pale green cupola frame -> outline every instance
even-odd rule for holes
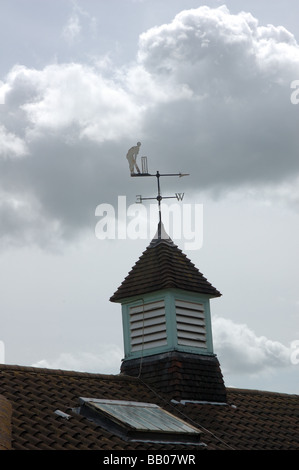
[[[163,226],[158,228],[157,234],[132,269],[119,288],[109,300],[122,304],[123,331],[125,360],[137,358],[166,352],[177,351],[203,355],[214,355],[213,346],[210,307],[210,299],[221,296],[220,292],[212,286],[180,249],[173,242],[165,232]]]
[[[123,299],[122,304],[122,314],[125,360],[169,351],[177,351],[204,354],[213,354],[213,345],[210,312],[209,296],[205,294],[198,294],[172,288],[142,295],[143,297]]]

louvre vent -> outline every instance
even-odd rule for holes
[[[150,348],[162,346],[167,344],[166,322],[165,315],[165,309],[164,300],[153,302],[147,304],[130,307],[130,326],[131,348],[132,352]]]
[[[177,332],[178,344],[184,346],[193,346],[203,348],[207,348],[206,335],[206,330],[204,308],[203,304],[179,300],[176,300],[176,312]]]

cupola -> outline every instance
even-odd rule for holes
[[[210,304],[211,299],[221,296],[220,292],[212,285],[169,237],[160,221],[155,236],[110,300],[121,304],[122,309],[124,356],[121,367],[121,372],[128,375],[137,376],[163,391],[172,392],[174,400],[185,400],[226,402],[226,393],[219,362],[213,350]]]

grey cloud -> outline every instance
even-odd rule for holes
[[[0,158],[0,183],[3,197],[12,200],[23,195],[24,201],[32,201],[34,216],[24,219],[24,214],[7,203],[2,202],[2,232],[13,237],[25,225],[29,240],[50,239],[52,229],[55,237],[70,239],[85,230],[93,230],[96,222],[94,210],[102,202],[115,203],[117,195],[126,194],[131,204],[140,191],[152,191],[149,183],[130,180],[125,156],[127,149],[138,141],[142,141],[141,155],[148,155],[150,171],[179,171],[191,173],[182,190],[229,191],[236,188],[273,186],[285,184],[298,175],[298,108],[290,103],[290,82],[299,76],[299,48],[292,34],[281,27],[259,25],[257,20],[247,13],[232,16],[226,8],[213,9],[204,7],[179,13],[172,23],[153,28],[141,35],[136,62],[119,69],[110,64],[103,70],[96,64],[85,65],[77,63],[52,64],[39,70],[20,66],[13,68],[1,86],[6,86],[6,112],[1,114],[2,145],[24,154],[22,159]],[[15,225],[7,220],[10,209]],[[173,183],[166,182],[165,190]]]
[[[95,144],[83,145],[68,145],[63,142],[44,138],[41,142],[37,142],[31,146],[32,153],[30,157],[20,162],[11,162],[10,166],[2,164],[3,172],[0,161],[1,186],[5,191],[2,196],[2,204],[0,203],[1,237],[3,242],[24,243],[37,243],[43,246],[63,240],[71,242],[86,231],[92,233],[96,225],[95,210],[97,205],[103,203],[110,203],[116,205],[117,194],[128,194],[126,188],[129,180],[127,167],[120,163],[125,163],[125,153],[120,146],[103,145],[100,150]],[[124,178],[117,182],[114,176],[120,166]]]
[[[173,143],[171,155],[165,150],[167,161],[184,155],[184,162],[197,177],[201,188],[220,186],[226,188],[232,185],[276,183],[298,173],[297,109],[290,104],[290,83],[299,72],[299,48],[293,35],[281,27],[268,26],[263,27],[249,14],[230,15],[225,7],[213,10],[205,6],[195,10],[182,12],[169,24],[151,29],[142,35],[140,41],[139,61],[155,76],[164,78],[168,86],[174,81],[188,88],[192,93],[192,98],[161,104],[154,109],[147,122],[156,130],[155,123],[159,123],[159,131],[164,141]]]

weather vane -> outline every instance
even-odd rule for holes
[[[179,201],[183,201],[184,193],[175,193],[175,196],[161,196],[160,177],[173,176],[184,177],[182,176],[187,176],[190,174],[176,173],[170,173],[160,174],[158,170],[155,174],[150,174],[148,171],[147,157],[142,155],[141,160],[141,172],[137,163],[137,158],[141,144],[140,142],[137,142],[137,145],[130,148],[127,153],[126,157],[129,163],[131,177],[156,177],[157,183],[158,193],[156,197],[142,197],[141,195],[137,195],[137,203],[142,203],[143,200],[151,200],[155,199],[158,201],[159,219],[159,230],[161,230],[161,201],[164,199],[168,199],[175,198]],[[135,167],[137,171],[135,174]]]

